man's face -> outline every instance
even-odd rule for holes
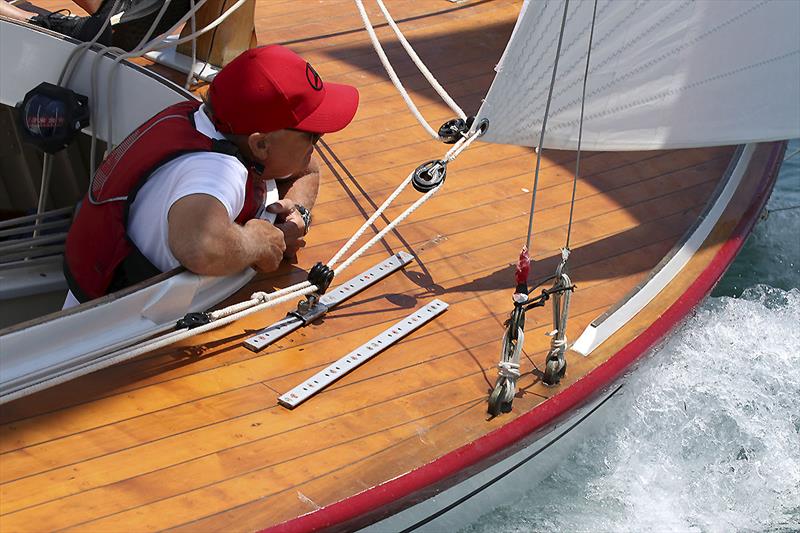
[[[255,158],[263,165],[265,170],[262,175],[266,178],[276,178],[296,174],[307,168],[313,153],[313,146],[321,135],[295,130],[286,129],[269,133],[265,135],[266,145],[265,150],[253,150]]]

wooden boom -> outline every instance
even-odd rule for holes
[[[220,67],[224,66],[241,53],[246,50],[257,46],[254,22],[255,0],[248,0],[216,28],[204,34],[197,38],[196,61],[207,61],[211,64]],[[200,9],[196,15],[196,28],[199,29],[211,23],[234,4],[236,0],[209,0]],[[192,42],[187,42],[178,46],[178,52],[191,57],[192,53]],[[189,35],[192,31],[191,24],[187,23],[181,33],[181,37]]]

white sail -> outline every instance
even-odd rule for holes
[[[800,137],[800,0],[598,0],[596,19],[586,95],[582,150],[637,150],[722,145]],[[497,69],[497,74],[477,117],[490,119],[489,130],[482,140],[528,146],[538,145],[564,7],[563,0],[525,2],[512,36]],[[555,86],[543,144],[547,148],[576,149],[584,72],[594,0],[571,0],[569,6]]]

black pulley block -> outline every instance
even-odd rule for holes
[[[419,166],[414,172],[412,180],[412,184],[417,191],[424,193],[428,192],[442,184],[446,177],[446,162],[442,160],[431,160]]]
[[[207,324],[212,320],[208,313],[200,312],[192,312],[187,314],[181,319],[177,321],[176,326],[177,329],[181,329],[185,328],[192,329]]]
[[[454,144],[465,135],[469,128],[466,121],[460,118],[450,120],[441,125],[438,131],[438,134],[441,141],[446,144]]]
[[[447,121],[438,129],[438,135],[441,141],[446,144],[454,144],[459,140],[466,136],[472,127],[476,117],[472,116],[465,120],[460,118]],[[488,129],[489,119],[482,119],[477,129],[479,130],[481,135]]]
[[[318,288],[317,293],[321,295],[324,294],[327,289],[330,285],[334,277],[334,271],[326,265],[320,262],[318,262],[310,269],[307,280]]]

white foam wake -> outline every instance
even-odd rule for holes
[[[583,444],[549,479],[509,506],[496,509],[468,528],[472,531],[770,531],[800,530],[800,289],[774,289],[762,285],[747,290],[740,298],[710,298],[667,343],[646,358],[627,382],[622,394],[613,399],[617,419],[602,432]]]

